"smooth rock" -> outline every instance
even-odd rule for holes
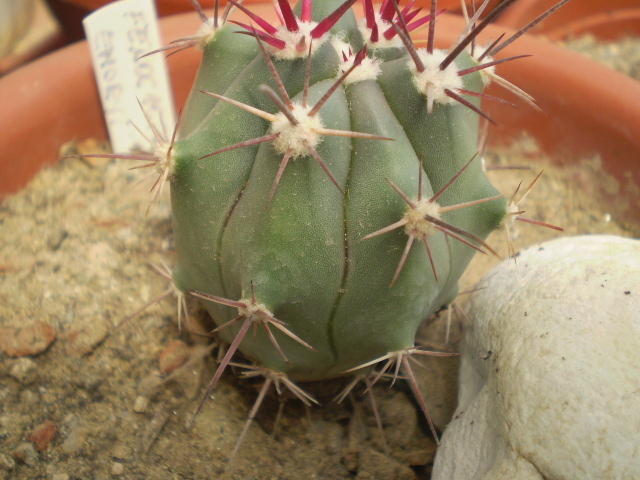
[[[78,358],[90,353],[106,338],[108,331],[107,322],[99,319],[93,319],[89,321],[83,317],[74,322],[64,337],[65,343],[65,350],[68,355]]]
[[[32,467],[36,465],[38,461],[38,455],[34,448],[32,444],[24,442],[18,445],[12,452],[13,458],[20,463],[25,464]]]
[[[8,455],[3,453],[0,453],[0,471],[3,471],[8,472],[14,469],[15,465],[15,461]]]
[[[133,409],[134,412],[139,413],[144,413],[147,411],[149,404],[149,400],[147,397],[141,396],[137,396],[134,402]]]
[[[162,374],[166,375],[171,373],[184,364],[190,358],[190,348],[186,343],[178,339],[174,339],[169,344],[159,355],[159,368]]]
[[[20,357],[28,355],[36,355],[45,351],[56,338],[56,331],[52,325],[42,321],[35,321],[31,323],[24,321],[18,321],[15,325],[0,327],[0,350],[12,357]]]
[[[85,428],[81,426],[76,426],[68,435],[62,444],[62,451],[66,454],[77,454],[84,446],[87,436],[87,432]]]
[[[28,385],[34,382],[38,378],[37,363],[27,357],[22,357],[14,361],[9,370],[9,374],[24,385]]]
[[[47,419],[35,428],[28,434],[27,439],[33,443],[39,451],[44,451],[55,437],[57,432],[56,424],[52,421]]]
[[[119,476],[123,474],[124,472],[124,465],[121,463],[117,462],[113,462],[111,470],[111,475],[115,476]]]
[[[432,480],[577,480],[640,479],[640,241],[612,236],[583,236],[563,238],[530,248],[517,257],[517,266],[512,260],[501,263],[481,281],[471,300],[461,348],[460,394],[454,419],[444,433],[435,461]]]

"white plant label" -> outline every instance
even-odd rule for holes
[[[152,139],[153,135],[140,105],[155,127],[169,137],[175,122],[175,111],[165,57],[161,53],[140,58],[145,54],[161,47],[157,16],[153,0],[124,0],[108,4],[85,18],[83,24],[87,38],[113,152],[126,153],[136,150],[149,150],[150,146],[145,137]],[[142,130],[143,135],[136,130]]]

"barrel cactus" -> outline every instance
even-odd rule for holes
[[[481,6],[456,44],[446,51],[434,49],[434,30],[440,13],[434,0],[429,11],[388,0],[379,5],[363,0],[363,19],[357,20],[352,8],[356,0],[303,0],[293,9],[287,0],[274,2],[282,25],[275,26],[233,0],[209,19],[193,0],[204,21],[199,35],[176,41],[171,47],[200,46],[203,50],[202,64],[173,140],[161,143],[154,154],[146,157],[161,170],[156,192],[165,180],[170,184],[177,263],[171,275],[177,291],[199,298],[217,326],[217,334],[229,346],[207,391],[206,399],[235,353],[241,352],[266,379],[262,394],[272,383],[286,385],[303,401],[313,401],[296,383],[366,373],[378,362],[394,363],[412,379],[407,356],[426,352],[415,345],[416,330],[429,316],[456,298],[459,279],[475,252],[495,254],[483,239],[516,213],[486,178],[478,150],[480,120],[492,121],[479,107],[485,86],[494,79],[513,91],[519,91],[495,75],[496,61],[491,58],[504,44],[495,43],[483,49],[474,42],[479,31],[513,1],[507,0],[480,23]],[[245,22],[228,20],[229,8],[237,8],[247,16]],[[412,36],[423,35],[422,48]]]

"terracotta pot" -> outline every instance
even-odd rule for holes
[[[546,151],[554,154],[561,161],[570,161],[585,155],[601,154],[604,170],[618,179],[621,185],[620,197],[629,207],[620,214],[640,220],[640,101],[640,84],[625,76],[534,36],[527,35],[505,50],[504,55],[527,53],[534,56],[501,65],[500,74],[534,96],[544,113],[536,112],[530,107],[514,108],[496,104],[486,106],[498,124],[491,137],[494,142],[505,142],[524,130],[529,131]],[[91,137],[106,139],[106,131],[86,45],[82,42],[54,53],[16,71],[0,80],[0,94],[4,113],[0,118],[0,196],[12,193],[23,187],[42,165],[56,162],[60,146],[69,139]],[[192,49],[169,57],[169,62],[177,105],[185,101],[199,61],[199,53]],[[166,41],[190,34],[200,26],[197,16],[191,13],[161,19],[161,28]],[[438,44],[442,47],[449,45],[463,26],[460,16],[444,14],[439,17]],[[480,37],[486,41],[490,37],[495,38],[506,29],[492,26]],[[497,90],[490,92],[506,98],[506,92]],[[258,7],[271,13],[271,5]]]
[[[542,34],[553,40],[565,39],[569,37],[589,33],[594,34],[599,40],[614,40],[629,35],[640,35],[640,6],[638,0],[574,0],[565,5],[530,31],[531,33]],[[520,0],[512,6],[497,20],[498,24],[515,28],[519,28],[557,3],[558,0]]]
[[[192,10],[191,4],[186,0],[156,0],[158,10],[161,15],[169,15]],[[78,7],[88,10],[94,10],[114,0],[55,0],[63,3],[72,4]],[[460,0],[439,0],[438,5],[438,9],[445,9],[450,12],[456,11],[460,11]],[[214,4],[215,0],[199,0],[200,5],[204,8],[212,8]],[[271,0],[245,0],[243,4],[260,3],[270,4]],[[419,0],[416,4],[422,7],[428,6],[431,2],[427,0]],[[500,3],[499,0],[493,0],[489,6],[489,8],[496,4]],[[473,0],[466,0],[467,5],[471,5]]]
[[[46,0],[49,8],[56,18],[61,27],[66,44],[84,39],[85,37],[82,22],[83,18],[95,10],[116,0]],[[189,11],[193,11],[192,3],[188,0],[155,0],[156,6],[159,16],[166,16]],[[215,0],[198,0],[200,4],[203,8],[213,8]],[[271,4],[270,0],[245,0],[244,4],[258,3]]]
[[[620,192],[613,196],[602,187],[600,195],[611,203],[619,216],[637,223],[640,218],[640,83],[625,75],[572,51],[558,47],[549,41],[527,34],[501,53],[499,57],[529,53],[533,56],[500,65],[499,74],[533,96],[542,111],[536,111],[529,107],[515,108],[493,102],[484,106],[498,123],[498,127],[492,129],[493,143],[503,143],[512,139],[525,130],[535,138],[542,149],[551,154],[558,163],[564,164],[596,155],[601,157],[604,172],[616,178],[620,185]],[[509,99],[503,89],[491,87],[487,93]]]
[[[159,15],[163,16],[175,14],[194,10],[189,0],[156,0],[156,4]],[[115,0],[54,0],[56,3],[72,5],[88,11],[94,10],[114,1]],[[203,8],[213,8],[215,0],[198,0],[200,4]],[[243,4],[260,3],[271,4],[266,0],[244,0]],[[225,4],[225,2],[220,3]]]
[[[462,12],[461,4],[461,0],[438,0],[438,9],[442,9],[446,10],[446,13],[454,13],[458,14]],[[502,2],[499,0],[491,0],[485,10],[486,12],[490,12],[494,8]],[[424,8],[428,8],[432,2],[429,0],[417,0],[416,5]],[[470,10],[473,4],[478,5],[482,2],[475,0],[465,0],[468,9]]]
[[[12,72],[0,80],[0,98],[3,105],[3,114],[0,118],[0,127],[3,133],[0,137],[0,197],[18,190],[44,165],[57,162],[59,146],[71,139],[95,138],[107,140],[107,133],[86,41],[81,41],[45,56]],[[201,55],[193,48],[168,58],[176,105],[182,105],[186,101]],[[161,33],[166,43],[172,39],[192,34],[200,27],[199,17],[192,12],[164,18],[160,22]],[[255,6],[254,10],[264,15],[271,14],[273,9],[271,3],[267,6]]]

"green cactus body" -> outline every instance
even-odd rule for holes
[[[300,381],[333,378],[389,353],[413,347],[416,331],[422,321],[456,297],[458,280],[476,250],[445,232],[447,224],[471,235],[464,238],[482,249],[482,240],[503,221],[507,206],[486,178],[478,157],[448,186],[448,182],[476,155],[479,115],[460,102],[435,100],[431,108],[427,96],[415,83],[415,62],[401,43],[381,49],[364,37],[350,9],[328,33],[313,41],[308,88],[304,87],[308,53],[299,48],[299,58],[281,58],[274,36],[260,27],[263,48],[276,53],[270,57],[307,135],[297,151],[283,137],[211,154],[222,149],[278,133],[276,122],[269,120],[280,111],[260,85],[280,91],[257,39],[241,26],[227,22],[204,48],[204,58],[172,153],[171,196],[177,257],[174,281],[179,290],[204,294],[203,303],[219,327],[239,316],[240,320],[219,330],[221,338],[231,344],[249,319],[264,319],[266,327],[245,335],[237,348],[257,365]],[[419,233],[400,266],[411,233],[409,224],[367,238],[363,238],[404,220],[411,208],[391,183],[413,202],[423,199],[418,221],[427,214],[440,219],[439,228],[431,226],[426,238],[433,261]],[[307,126],[305,112],[314,107],[334,85],[341,74],[368,40],[367,55],[328,98]],[[322,20],[343,4],[343,0],[327,0],[313,4],[313,19]],[[480,92],[484,88],[480,72],[462,76],[459,89]],[[364,133],[388,139],[321,134],[310,140],[314,128]],[[451,65],[459,70],[477,63],[463,51]],[[489,198],[493,200],[438,214],[438,208]],[[229,100],[256,108],[269,115],[254,114]],[[288,148],[291,158],[275,183]],[[331,177],[306,145],[307,140],[324,163]],[[426,201],[446,185],[445,191],[431,205]],[[470,104],[477,105],[477,98],[464,96]],[[277,327],[266,313],[283,323]]]

